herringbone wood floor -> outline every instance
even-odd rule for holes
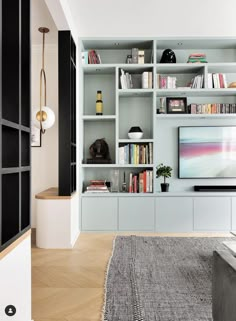
[[[32,247],[32,315],[34,321],[100,321],[103,302],[105,273],[107,264],[112,251],[112,244],[115,234],[98,234],[82,233],[79,238],[75,246],[72,250],[45,250]],[[165,236],[229,236],[229,234],[162,234],[160,235]],[[143,234],[140,235],[156,236],[161,234],[154,233]]]

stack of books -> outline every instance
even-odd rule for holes
[[[88,53],[88,63],[91,64],[101,64],[101,60],[100,56],[97,52],[96,50],[90,50]]]
[[[221,73],[208,73],[208,88],[227,88],[227,86],[226,75]]]
[[[148,143],[146,144],[127,144],[123,146],[119,146],[119,164],[152,164],[153,162],[153,145],[152,143]]]
[[[104,180],[91,180],[89,185],[87,187],[85,192],[90,193],[102,193],[100,192],[104,193],[105,191],[105,193],[109,192],[108,188],[106,184],[106,181]]]
[[[192,114],[223,114],[236,113],[236,105],[235,103],[229,104],[231,103],[215,103],[195,104],[193,103],[188,106],[188,112]]]
[[[145,170],[145,171],[138,173],[130,173],[129,178],[129,193],[152,193],[153,191],[153,171],[151,170]]]
[[[167,76],[163,76],[159,74],[158,73],[156,78],[157,84],[157,88],[162,89],[174,89],[176,88],[176,84],[177,78],[175,77]]]
[[[151,89],[152,87],[152,72],[143,72],[142,75],[142,88],[145,89]]]
[[[190,63],[207,63],[206,56],[205,54],[201,53],[194,53],[190,54],[187,62]]]

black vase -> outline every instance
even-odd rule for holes
[[[168,192],[169,190],[169,183],[161,183],[161,191],[164,192]]]
[[[168,49],[164,50],[164,51],[161,58],[160,63],[176,63],[176,57],[174,51],[171,49]]]

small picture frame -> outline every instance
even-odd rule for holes
[[[41,147],[41,133],[40,129],[39,129],[35,126],[32,124],[31,127],[31,147]]]
[[[167,98],[166,99],[166,103],[167,113],[174,114],[182,114],[187,113],[187,98],[185,97],[169,97]]]

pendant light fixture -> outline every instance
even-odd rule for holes
[[[53,126],[53,125],[55,121],[55,115],[53,111],[47,106],[47,98],[46,79],[46,75],[44,67],[45,66],[44,62],[45,44],[45,34],[49,32],[49,29],[45,27],[41,27],[37,30],[43,34],[42,58],[42,67],[40,71],[40,110],[36,109],[33,111],[34,115],[33,114],[34,125],[38,128],[40,129],[41,133],[45,133],[46,129],[48,129]]]

